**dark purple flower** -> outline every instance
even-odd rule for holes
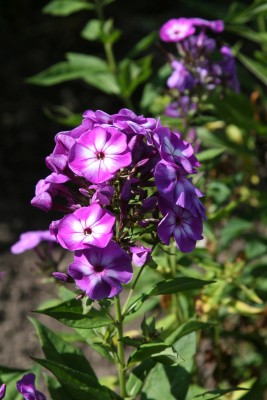
[[[93,185],[89,186],[89,189],[95,189],[95,192],[91,199],[91,204],[97,203],[101,205],[105,205],[106,206],[110,204],[112,197],[114,193],[114,187],[110,185],[102,184],[98,184],[100,185]]]
[[[177,165],[181,168],[181,172],[186,174],[190,174],[196,172],[195,168],[201,166],[194,155],[194,151],[192,145],[185,141],[181,140],[180,134],[173,132],[166,128],[158,128],[156,131],[160,138],[160,154],[163,159],[169,163],[173,163]]]
[[[51,235],[50,231],[46,230],[42,231],[29,231],[21,234],[20,237],[19,241],[14,244],[11,248],[11,252],[14,254],[19,254],[36,247],[43,241],[48,241],[52,242],[56,241],[55,237]]]
[[[117,244],[115,242],[111,242],[103,249],[94,247],[81,251],[76,251],[75,253],[74,262],[69,267],[68,273],[75,281],[78,287],[84,291],[92,300],[100,300],[104,298],[111,298],[118,294],[122,289],[121,283],[129,283],[133,275],[130,256]]]
[[[147,248],[140,244],[138,245],[140,246],[130,247],[130,250],[132,254],[132,260],[133,262],[136,266],[141,267],[150,259],[151,249],[152,248]]]
[[[204,207],[198,198],[203,196],[200,190],[195,187],[189,179],[180,173],[180,169],[174,164],[172,164],[162,161],[156,165],[154,174],[155,178],[155,182],[159,192],[160,196],[170,203],[175,204],[190,211],[193,216],[205,218],[205,209]]]
[[[86,249],[90,245],[97,246],[101,248],[106,247],[113,235],[112,228],[116,218],[98,204],[96,203],[87,207],[83,207],[70,214],[66,215],[57,225],[57,239],[61,246],[72,251]]]
[[[194,86],[194,80],[192,75],[191,74],[182,63],[176,60],[174,60],[171,64],[174,70],[171,75],[168,79],[167,82],[168,87],[172,89],[176,89],[180,91],[189,90]]]
[[[156,120],[153,118],[146,118],[143,116],[137,116],[135,113],[128,109],[121,109],[118,113],[112,116],[113,120],[113,125],[118,128],[123,130],[126,134],[141,134],[146,135],[147,129],[154,129],[156,126]]]
[[[6,384],[2,384],[0,387],[0,400],[4,399],[6,392]]]
[[[190,19],[184,18],[180,18],[178,19],[171,19],[168,21],[161,27],[160,32],[160,39],[166,42],[173,42],[175,43],[183,40],[187,37],[195,33],[195,29]]]
[[[196,241],[202,239],[202,229],[203,231],[202,222],[202,218],[193,216],[189,211],[181,207],[177,206],[173,206],[171,210],[170,208],[167,213],[164,217],[160,222],[158,228],[158,233],[159,237],[164,244],[169,245],[171,237],[173,236],[178,247],[180,251],[185,252],[191,252],[195,247]]]
[[[66,283],[67,282],[71,282],[71,283],[75,282],[73,280],[68,274],[56,271],[52,273],[52,276],[56,279],[62,282]]]
[[[53,209],[57,209],[57,204],[53,201],[56,196],[63,198],[66,203],[70,206],[74,203],[72,195],[68,188],[66,188],[63,184],[70,180],[68,177],[62,174],[52,173],[44,179],[40,180],[36,185],[35,196],[31,201],[32,205],[41,209],[44,211],[49,211]]]
[[[24,375],[22,379],[18,381],[16,385],[19,392],[24,398],[26,400],[46,400],[46,397],[40,392],[36,390],[35,385],[35,375],[31,373]]]
[[[83,176],[91,182],[96,184],[104,182],[114,177],[115,172],[124,167],[128,166],[132,162],[131,153],[127,146],[127,140],[126,135],[114,128],[107,128],[97,127],[88,132],[84,133],[77,141],[71,150],[69,160],[69,165],[73,172],[79,176]]]
[[[196,112],[197,108],[197,104],[193,102],[192,101],[189,96],[187,96],[183,95],[179,100],[169,104],[166,108],[165,111],[165,115],[176,118],[181,118],[188,114],[189,113],[191,114]]]
[[[225,80],[225,84],[233,90],[238,93],[240,91],[240,87],[237,75],[235,63],[235,59],[230,47],[226,45],[222,47],[220,51],[223,57],[223,59],[220,64],[220,65],[222,69],[223,77],[222,79]]]

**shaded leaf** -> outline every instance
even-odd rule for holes
[[[179,355],[174,349],[174,348],[163,342],[158,343],[147,343],[143,344],[136,350],[132,353],[127,364],[131,365],[133,363],[151,358],[160,363],[171,366],[175,366],[181,363],[183,360]]]
[[[82,306],[76,299],[67,301],[56,306],[44,309],[35,310],[36,313],[48,315],[54,318],[60,322],[68,326],[81,329],[90,329],[108,325],[112,323],[112,321],[106,312],[92,308],[88,314],[84,315],[83,312]]]
[[[93,9],[94,5],[89,3],[88,1],[82,0],[52,0],[43,8],[43,12],[47,14],[50,14],[56,16],[64,17],[79,11]]]

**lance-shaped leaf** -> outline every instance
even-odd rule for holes
[[[88,360],[84,356],[82,352],[68,343],[60,337],[60,334],[57,334],[36,320],[30,319],[34,326],[41,344],[42,349],[46,358],[49,360],[57,362],[70,367],[74,365],[79,365],[79,371],[88,374],[98,382],[97,378]]]
[[[53,0],[47,4],[43,9],[43,13],[50,14],[56,16],[64,17],[79,11],[84,10],[93,9],[94,5],[89,3],[88,1],[82,0]]]
[[[77,369],[68,367],[64,365],[50,360],[33,358],[39,364],[46,368],[54,374],[60,383],[63,389],[65,389],[70,395],[73,400],[86,400],[90,399],[99,400],[109,400],[118,399],[118,396],[113,392],[107,388],[98,384],[96,380],[89,375],[79,371],[79,366],[78,364]]]
[[[120,91],[119,87],[114,76],[110,71],[106,62],[98,57],[76,53],[67,53],[66,58],[68,60],[56,64],[32,77],[27,79],[28,83],[45,86],[49,86],[75,79],[81,79],[93,86],[107,93],[111,93],[118,94]]]
[[[215,282],[213,281],[206,281],[198,279],[186,277],[176,277],[178,278],[169,279],[156,283],[148,293],[143,294],[130,305],[127,311],[127,314],[131,314],[137,311],[142,305],[146,300],[153,296],[168,294],[172,294],[176,293],[190,290],[199,289],[206,285]]]
[[[166,343],[171,344],[178,341],[178,340],[187,335],[198,330],[203,329],[211,328],[215,326],[214,324],[208,323],[203,322],[195,320],[191,320],[181,325],[170,335],[166,338]]]
[[[84,315],[81,303],[74,299],[69,301],[64,302],[56,306],[44,309],[35,310],[36,313],[43,314],[50,316],[54,318],[65,325],[75,328],[84,329],[90,329],[108,325],[113,322],[106,312],[102,310],[98,310],[92,307],[88,314]]]
[[[136,350],[131,354],[128,363],[130,365],[136,362],[145,360],[150,358],[165,365],[174,366],[180,364],[183,360],[179,355],[175,349],[171,346],[163,342],[157,343],[149,343],[143,344]]]

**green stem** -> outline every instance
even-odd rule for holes
[[[127,397],[126,386],[125,362],[124,351],[124,345],[122,340],[123,336],[123,321],[121,309],[120,298],[118,294],[116,297],[115,295],[115,310],[116,314],[117,330],[118,336],[117,347],[117,351],[119,363],[118,368],[119,377],[120,393],[121,397],[123,398]]]
[[[127,311],[128,305],[134,291],[136,285],[144,269],[145,265],[143,265],[139,271],[133,284],[132,287],[129,292],[127,299],[124,305],[122,313],[124,318],[125,315]]]

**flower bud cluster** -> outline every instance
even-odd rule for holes
[[[123,283],[128,283],[133,276],[132,261],[137,266],[142,266],[149,261],[151,250],[150,245],[155,246],[158,242],[168,245],[172,236],[181,252],[189,252],[193,250],[197,240],[202,239],[202,220],[205,216],[204,208],[199,199],[203,194],[192,184],[189,175],[196,174],[199,164],[190,144],[183,140],[178,132],[173,132],[154,119],[139,116],[127,109],[122,109],[117,114],[109,115],[102,111],[85,111],[81,125],[72,130],[58,133],[55,138],[56,144],[53,153],[46,158],[46,163],[52,174],[38,182],[32,204],[46,211],[56,210],[64,213],[63,219],[51,222],[50,231],[62,247],[74,252],[74,262],[69,266],[68,274],[91,299],[98,300],[107,297],[113,297],[121,291]],[[151,240],[147,246],[138,242],[145,234],[149,234]]]
[[[230,48],[226,45],[220,45],[218,37],[214,38],[217,35],[224,30],[224,24],[222,20],[209,21],[198,18],[180,18],[167,21],[160,29],[160,37],[162,41],[176,44],[178,55],[169,54],[170,61],[173,71],[167,81],[167,85],[174,97],[173,101],[166,109],[166,114],[175,117],[181,117],[189,112],[194,113],[197,109],[197,105],[202,93],[206,93],[213,90],[217,87],[225,88],[227,87],[237,92],[239,91],[239,84],[235,67],[235,60]],[[208,35],[210,31],[214,37]]]

